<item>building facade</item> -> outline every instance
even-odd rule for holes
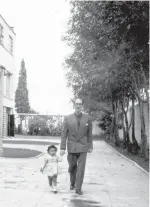
[[[13,136],[14,132],[14,115],[13,117],[14,111],[14,89],[15,71],[16,73],[15,66],[14,50],[15,40],[15,34],[13,28],[8,25],[8,24],[0,14],[0,143],[2,147],[2,139],[7,136]]]

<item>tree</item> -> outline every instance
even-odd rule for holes
[[[105,131],[108,136],[108,140],[110,137],[109,138],[110,135],[110,127],[112,120],[112,116],[110,114],[106,113],[104,113],[101,118],[99,126],[103,131]]]
[[[126,63],[128,67],[130,75],[132,79],[132,83],[130,83],[131,91],[136,97],[138,101],[141,120],[141,152],[148,158],[147,141],[147,137],[145,127],[145,123],[143,109],[143,103],[146,103],[149,112],[149,95],[148,91],[149,85],[149,44],[148,46],[149,40],[149,2],[147,1],[142,2],[138,1],[132,1],[130,2],[108,2],[105,4],[103,4],[103,12],[102,16],[107,26],[112,24],[116,32],[112,32],[112,38],[116,40],[117,44],[120,44],[123,40],[129,45],[126,49]],[[144,88],[146,98],[142,98],[141,92]],[[131,129],[134,131],[134,128]]]
[[[27,74],[25,66],[25,62],[23,59],[21,62],[21,68],[19,74],[18,86],[16,90],[15,97],[15,106],[17,113],[29,113],[30,111],[30,107],[28,94],[27,83]],[[22,121],[24,118],[24,116],[21,116],[21,127],[22,125]]]
[[[146,92],[146,100],[147,104],[149,95],[148,92],[148,64],[149,60],[148,49],[148,15],[148,2],[101,2],[99,1],[95,2],[89,1],[85,2],[81,1],[71,1],[72,8],[71,13],[72,14],[68,24],[68,30],[64,38],[65,41],[73,48],[73,52],[65,61],[66,65],[70,70],[67,75],[68,81],[68,85],[72,88],[75,97],[78,96],[87,97],[97,103],[106,102],[112,103],[112,111],[113,115],[112,121],[111,134],[116,144],[119,145],[118,130],[119,119],[122,117],[123,125],[125,119],[125,124],[123,128],[124,132],[124,138],[126,147],[130,143],[129,130],[131,126],[134,122],[129,122],[127,115],[129,103],[132,99],[133,93],[140,102],[145,102],[142,98],[140,94],[141,89],[144,88]],[[142,108],[144,104],[140,104],[142,125],[141,127],[142,133],[143,146],[145,146],[146,140],[143,113]],[[89,106],[92,111],[96,110],[93,104]],[[143,151],[147,151],[144,147]],[[103,109],[99,107],[98,110]]]
[[[31,114],[38,114],[40,113],[31,108],[30,111]]]
[[[25,64],[24,60],[22,60],[21,65],[21,69],[19,74],[19,78],[18,85],[15,95],[15,105],[17,113],[26,113],[30,112],[30,107],[28,94],[27,83],[27,74],[25,66]]]
[[[113,41],[110,41],[109,35],[105,32],[106,30],[108,34],[108,28],[100,21],[101,9],[101,2],[73,2],[72,17],[69,23],[69,28],[65,39],[74,49],[73,54],[66,59],[66,64],[71,70],[68,74],[68,80],[69,84],[72,88],[75,96],[87,96],[99,105],[103,100],[105,103],[111,101],[113,91],[115,91],[115,78],[112,74],[111,69],[115,69],[117,64],[120,60],[120,47],[113,49]],[[116,143],[118,142],[117,122],[114,115],[114,128]],[[104,106],[102,107],[98,107],[98,110],[104,110]],[[116,115],[116,111],[112,112]],[[93,109],[93,104],[91,108]]]

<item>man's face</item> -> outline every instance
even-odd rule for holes
[[[83,104],[81,99],[76,99],[75,103],[74,104],[75,111],[77,114],[81,113],[81,112],[83,108]]]

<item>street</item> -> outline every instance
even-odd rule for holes
[[[83,187],[84,195],[80,196],[75,195],[75,193],[69,190],[69,175],[67,172],[67,164],[66,155],[64,156],[63,161],[60,166],[61,168],[61,173],[58,180],[58,194],[53,194],[49,188],[47,180],[47,177],[40,173],[40,168],[43,162],[43,155],[36,158],[20,159],[0,158],[0,206],[5,207],[9,205],[12,207],[45,207],[49,206],[60,207],[81,207],[95,206],[102,207],[148,207],[148,202],[149,194],[148,187],[149,176],[135,166],[130,162],[121,157],[108,146],[105,142],[99,141],[94,141],[94,150],[92,154],[88,154],[85,177]],[[33,149],[46,152],[47,146],[41,145],[8,144],[8,143],[3,145],[8,147]]]

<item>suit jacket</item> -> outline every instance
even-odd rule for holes
[[[78,128],[77,121],[74,113],[70,115],[65,117],[63,123],[62,127],[61,140],[60,149],[62,150],[66,150],[66,146],[67,144],[67,149],[69,153],[78,153],[87,152],[89,148],[90,149],[93,149],[92,130],[92,119],[89,115],[85,114],[82,114],[79,129]]]

